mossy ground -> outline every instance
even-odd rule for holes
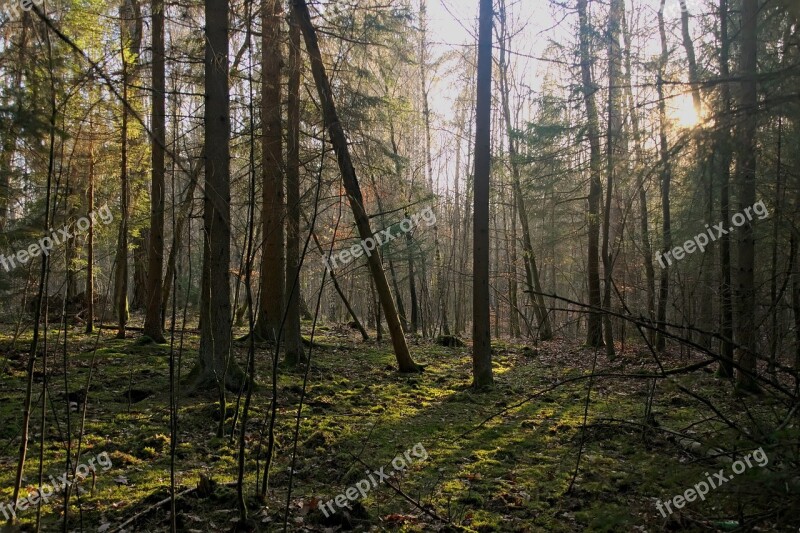
[[[494,341],[495,388],[483,393],[470,390],[470,348],[445,348],[411,338],[413,357],[427,369],[417,376],[396,373],[390,344],[362,343],[346,328],[319,329],[301,417],[288,523],[290,530],[334,531],[345,522],[361,530],[429,531],[462,528],[473,531],[714,531],[749,524],[764,531],[798,531],[798,476],[773,460],[767,468],[756,467],[664,519],[655,507],[655,499],[668,500],[726,465],[698,450],[689,450],[674,432],[691,435],[703,445],[746,450],[753,446],[723,424],[721,416],[752,430],[753,422],[771,420],[783,408],[775,397],[735,397],[728,382],[714,378],[711,368],[657,382],[650,418],[644,416],[652,379],[611,377],[593,379],[585,428],[586,395],[594,352],[569,341],[542,343],[535,350],[512,342]],[[92,373],[79,464],[107,451],[114,466],[99,470],[93,491],[91,477],[79,482],[79,499],[71,498],[69,530],[114,531],[124,520],[168,497],[170,473],[168,347],[143,343],[135,336],[117,341],[110,330],[88,337],[75,330],[68,335],[67,380],[71,392],[84,388]],[[175,473],[178,492],[196,487],[202,473],[218,483],[210,495],[193,491],[178,499],[176,519],[181,531],[232,531],[238,516],[235,493],[238,442],[230,440],[232,417],[228,419],[225,437],[217,437],[219,406],[215,392],[188,397],[179,383],[179,419]],[[258,382],[248,422],[246,494],[251,516],[261,531],[282,530],[293,449],[292,438],[304,375],[279,368],[275,456],[266,503],[253,496],[264,457],[257,457],[271,402],[270,349],[261,345],[257,351]],[[1,339],[3,368],[0,396],[0,504],[11,500],[22,415],[28,338],[22,337],[12,351],[7,330]],[[63,346],[55,347],[56,331],[50,333],[43,477],[64,473],[67,423]],[[355,511],[326,520],[316,507],[366,477],[364,463],[375,471],[419,442],[428,453],[393,478],[392,483],[432,513],[453,524],[446,527],[384,484],[370,491]],[[40,446],[42,373],[36,374],[34,408],[23,495],[37,487]],[[632,345],[611,363],[598,353],[597,372],[631,374],[655,371],[651,356]],[[161,506],[144,515],[126,531],[168,531],[169,506]],[[42,509],[42,531],[60,531],[61,510],[54,497]],[[183,338],[182,375],[192,369],[198,338],[189,333]],[[796,419],[774,437],[776,443],[798,438]],[[681,385],[711,401],[721,411],[717,416],[701,402],[679,391]],[[668,368],[690,364],[700,358],[669,355],[662,361]],[[79,433],[82,402],[69,413],[73,437]],[[22,528],[30,529],[37,513],[30,509],[19,514]],[[235,353],[242,362],[248,346],[239,343]],[[235,410],[236,396],[228,393],[228,405]],[[579,378],[556,388],[559,381]]]

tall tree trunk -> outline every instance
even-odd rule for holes
[[[89,225],[86,241],[87,253],[86,288],[85,295],[86,319],[86,334],[92,334],[94,330],[94,223]],[[95,180],[94,140],[93,137],[90,141],[89,151],[88,182],[86,216],[89,217],[94,210]]]
[[[794,230],[791,239],[791,247],[792,269],[791,273],[792,277],[792,305],[794,317],[795,333],[795,360],[794,367],[796,372],[800,369],[800,253],[798,253],[798,232]],[[795,394],[797,395],[800,390],[800,373],[796,373],[795,384]]]
[[[739,189],[740,213],[755,204],[756,182],[756,137],[758,124],[757,71],[757,36],[758,0],[742,0],[741,61],[741,86],[739,107],[743,116],[739,131],[739,148],[737,160],[737,178]],[[737,386],[742,389],[755,391],[758,387],[753,375],[756,371],[757,329],[755,309],[755,282],[754,271],[755,245],[753,223],[747,219],[739,229],[738,264],[736,297],[737,307],[736,340],[740,347],[739,358],[740,368],[737,373]]]
[[[601,155],[599,125],[597,106],[594,97],[597,87],[593,81],[592,70],[591,37],[593,30],[588,19],[587,0],[578,0],[577,4],[580,26],[580,46],[582,89],[588,120],[587,128],[590,147],[590,185],[588,199],[587,228],[588,226],[587,265],[589,303],[592,308],[588,316],[587,345],[593,347],[603,346],[602,323],[600,309],[602,304],[599,271],[599,242],[600,220],[599,208],[602,195],[601,172]]]
[[[624,9],[623,0],[611,0],[607,31],[609,68],[608,124],[606,150],[607,179],[603,226],[602,258],[604,271],[603,326],[607,356],[612,359],[615,355],[613,331],[611,317],[611,301],[614,259],[612,255],[611,215],[613,194],[616,176],[619,172],[620,160],[625,156],[622,141],[623,120],[622,113],[622,52],[620,44],[620,25]]]
[[[667,123],[666,108],[664,96],[664,79],[668,56],[668,52],[664,19],[663,15],[665,0],[661,0],[658,16],[661,45],[661,55],[658,67],[657,82],[658,104],[660,127],[659,140],[661,175],[661,195],[663,218],[662,226],[663,238],[663,254],[666,255],[672,248],[670,198],[671,176],[671,164],[669,158],[668,140],[666,131]],[[669,298],[669,261],[660,262],[661,266],[659,297],[657,315],[657,323],[660,328],[666,328],[667,305]],[[666,339],[662,333],[658,332],[656,336],[656,348],[662,352],[666,346]]]
[[[287,227],[286,293],[287,297],[286,326],[285,334],[286,342],[286,359],[294,365],[305,360],[301,334],[300,301],[300,208],[300,93],[302,61],[301,56],[301,36],[299,27],[293,13],[289,17],[289,70],[287,132],[287,202],[288,210]]]
[[[165,342],[162,327],[163,323],[162,312],[162,279],[164,248],[165,166],[166,127],[165,90],[164,0],[151,0],[152,28],[152,144],[151,159],[152,165],[151,176],[150,229],[148,253],[146,314],[144,324],[144,334],[159,343]]]
[[[347,144],[347,140],[337,113],[333,93],[322,59],[317,38],[305,0],[292,0],[292,5],[304,36],[307,51],[311,59],[312,72],[317,86],[325,121],[337,159],[361,240],[373,239],[373,233],[370,227],[369,218],[364,209],[363,198]],[[381,261],[380,253],[377,249],[368,256],[368,262],[388,324],[400,372],[416,372],[422,369],[411,357]]]
[[[118,322],[117,339],[124,339],[126,335],[126,327],[128,319],[128,231],[130,190],[128,176],[128,110],[126,104],[122,104],[121,151],[120,169],[121,173],[120,204],[120,220],[114,282],[114,300]],[[121,51],[122,56],[123,98],[127,103],[128,95],[128,69],[125,49],[127,45],[123,39]]]
[[[492,78],[492,41],[493,9],[492,0],[480,0],[478,48],[475,156],[475,182],[473,236],[473,385],[477,389],[493,385],[490,320],[490,291],[489,278],[490,246],[489,236],[491,153],[491,100]]]
[[[731,245],[730,236],[726,233],[720,237],[720,267],[721,271],[720,294],[721,334],[723,338],[720,347],[721,361],[717,372],[718,376],[730,379],[734,378],[733,319],[732,275],[731,266]],[[722,222],[730,220],[730,193],[729,188],[731,173],[732,152],[731,141],[731,99],[729,83],[723,81],[720,86],[722,124],[720,130],[720,136],[717,142],[719,154],[720,200],[720,213]],[[729,55],[730,43],[728,35],[728,0],[720,0],[719,6],[720,28],[720,75],[722,80],[730,80],[729,63]]]
[[[782,313],[779,303],[778,286],[779,239],[782,216],[774,216],[772,232],[772,252],[770,284],[771,320],[770,334],[769,373],[774,379],[775,375],[775,369],[781,332],[779,317]],[[776,184],[775,213],[783,213],[782,149],[783,122],[780,115],[778,121]]]
[[[276,339],[283,318],[286,262],[284,243],[284,192],[281,117],[281,38],[280,34],[281,16],[281,0],[262,0],[262,100],[261,104],[262,122],[262,170],[263,174],[262,195],[262,246],[260,304],[256,333],[262,339]]]
[[[238,392],[241,388],[244,373],[231,356],[231,306],[229,272],[231,251],[230,200],[230,147],[229,50],[228,26],[229,14],[228,0],[205,0],[206,39],[205,56],[205,175],[203,224],[204,256],[201,290],[200,324],[201,333],[198,363],[190,377],[190,384],[196,387],[217,387],[223,400],[225,387]]]
[[[417,335],[419,328],[419,308],[416,285],[416,278],[414,256],[414,247],[412,231],[408,231],[405,236],[407,249],[409,276],[409,284],[411,311],[411,332]],[[408,212],[404,215],[408,218]]]

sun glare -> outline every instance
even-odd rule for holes
[[[691,94],[683,94],[672,98],[669,102],[668,107],[670,111],[671,118],[676,122],[679,127],[686,128],[691,128],[696,126],[702,121],[695,108]]]

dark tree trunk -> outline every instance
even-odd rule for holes
[[[129,208],[128,155],[128,110],[126,105],[122,103],[121,152],[121,159],[120,163],[121,177],[120,202],[120,219],[114,283],[114,299],[118,323],[117,338],[124,339],[126,334],[126,327],[128,319],[128,230]],[[123,98],[127,103],[128,91],[127,60],[125,56],[126,43],[122,42]]]
[[[661,196],[663,216],[663,254],[666,255],[672,248],[670,197],[671,177],[672,172],[669,158],[668,141],[666,129],[667,116],[664,95],[664,78],[668,55],[665,26],[663,13],[665,0],[661,0],[661,5],[658,15],[661,46],[661,56],[659,61],[657,86],[660,127],[659,140],[661,175]],[[664,261],[662,265],[657,316],[657,322],[660,328],[665,328],[669,295],[669,261]],[[659,351],[663,351],[667,345],[665,337],[660,331],[656,336],[656,347]]]
[[[743,115],[739,128],[738,141],[737,173],[739,190],[740,213],[755,204],[756,188],[756,137],[758,124],[757,73],[757,38],[758,0],[742,0],[741,58],[740,111]],[[736,300],[737,306],[736,340],[739,347],[739,362],[740,368],[737,373],[737,387],[747,390],[757,390],[758,386],[753,376],[756,371],[756,357],[758,330],[756,316],[754,263],[755,255],[755,245],[753,223],[747,219],[743,226],[738,229],[739,240],[738,253],[739,259],[738,263]]]
[[[205,146],[204,231],[204,244],[200,318],[201,334],[198,364],[190,378],[191,385],[202,388],[217,387],[222,398],[224,387],[239,392],[244,378],[243,372],[231,357],[231,306],[229,274],[231,229],[230,222],[230,116],[228,67],[229,63],[229,46],[228,27],[229,13],[228,0],[205,0],[206,37],[205,58]]]
[[[723,338],[720,348],[721,361],[717,372],[719,376],[730,379],[734,378],[733,319],[733,308],[730,237],[727,233],[720,236],[720,266],[721,270],[720,291],[721,333]],[[717,142],[719,154],[720,198],[720,213],[722,222],[730,220],[730,193],[729,188],[731,172],[732,151],[731,146],[731,99],[729,83],[723,82],[720,86],[723,122],[720,129],[720,137]],[[729,64],[729,54],[730,44],[728,36],[728,0],[720,0],[719,14],[720,18],[720,75],[723,80],[730,79]]]
[[[287,200],[288,210],[287,227],[286,293],[287,297],[286,324],[286,359],[293,364],[305,361],[301,333],[300,302],[300,211],[301,207],[300,202],[300,91],[302,62],[301,55],[301,34],[296,20],[292,13],[289,18],[289,71],[287,139]]]
[[[162,278],[164,250],[164,216],[165,200],[164,196],[166,131],[165,116],[165,55],[164,32],[164,0],[151,0],[152,28],[152,121],[151,186],[150,235],[149,235],[146,302],[146,313],[143,333],[159,344],[165,341],[162,328],[164,322],[162,315]]]
[[[281,30],[281,0],[262,0],[262,106],[262,247],[260,302],[256,331],[257,336],[263,339],[277,339],[277,331],[281,328],[284,308],[286,257],[284,245],[284,195],[281,105]]]
[[[492,78],[492,40],[493,9],[492,0],[480,0],[480,8],[478,48],[476,123],[475,154],[475,179],[473,244],[474,248],[473,271],[473,386],[478,389],[493,386],[491,343],[489,267],[490,252],[489,229],[489,209],[491,158],[491,100]]]

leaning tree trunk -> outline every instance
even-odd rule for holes
[[[362,240],[373,239],[373,234],[370,225],[369,218],[364,209],[363,198],[347,144],[347,140],[337,113],[333,93],[322,59],[317,38],[305,0],[293,0],[292,4],[295,14],[304,36],[307,50],[311,60],[312,71],[317,87],[325,121],[335,151],[358,231]],[[411,357],[383,267],[379,251],[375,250],[367,259],[388,324],[400,372],[416,372],[421,369]]]

